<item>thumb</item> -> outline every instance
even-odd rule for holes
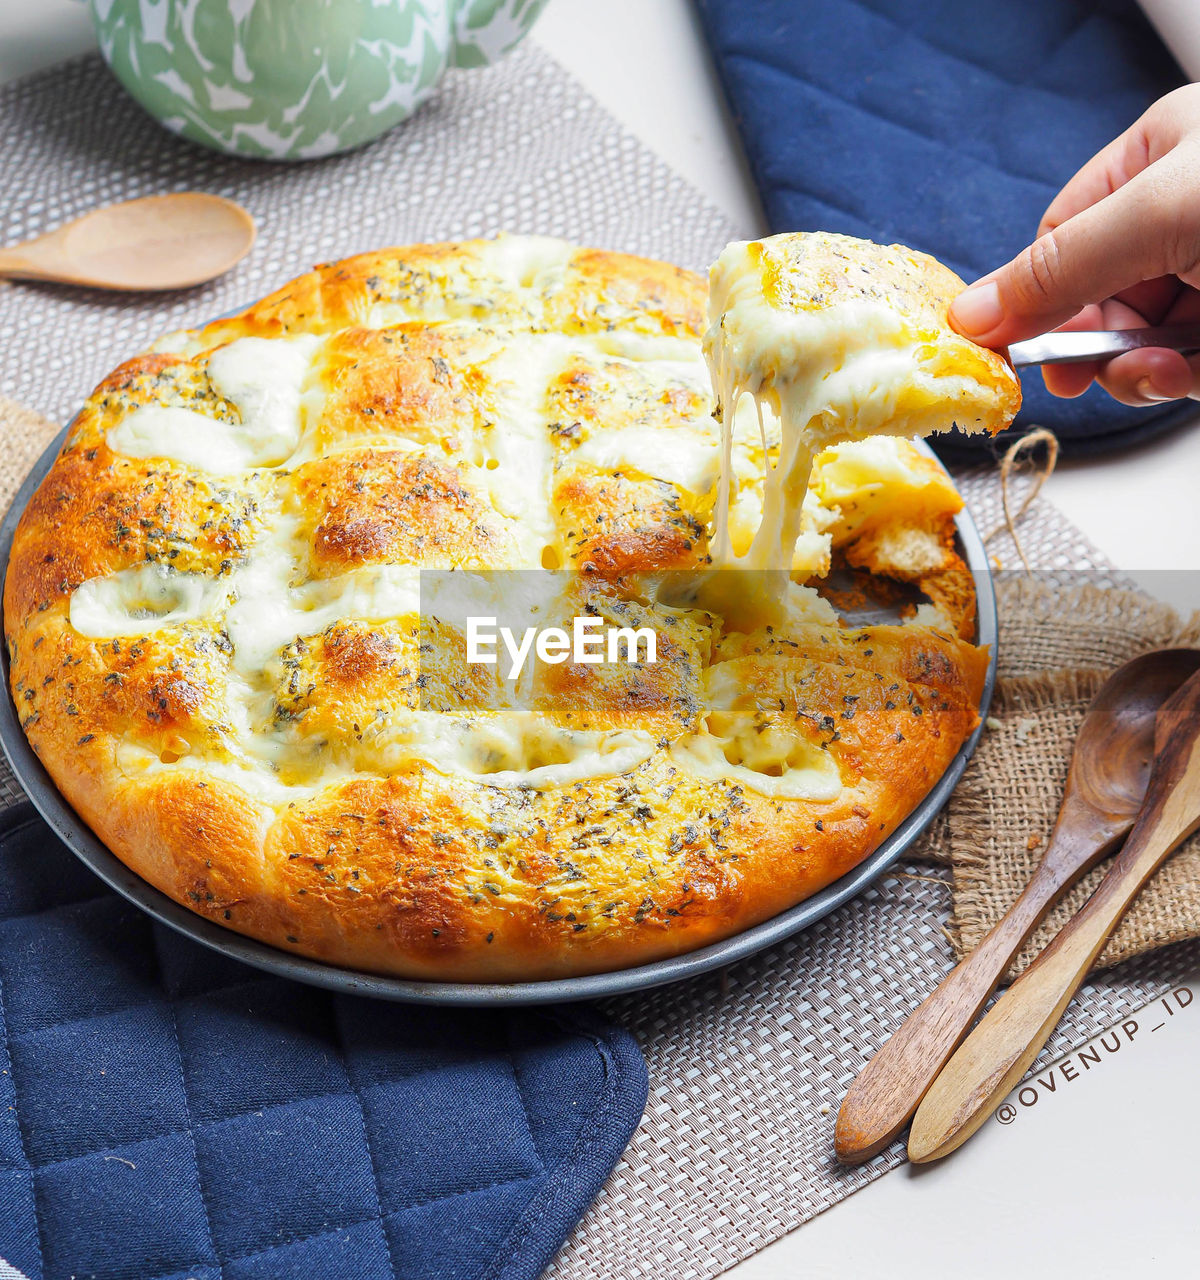
[[[1164,275],[1177,274],[1193,266],[1200,251],[1200,217],[1187,227],[1182,212],[1189,205],[1181,166],[1160,160],[1101,200],[1046,232],[1009,263],[977,282],[954,300],[950,310],[951,323],[963,334],[984,346],[999,347],[1057,328],[1088,304],[1102,301],[1135,284]]]

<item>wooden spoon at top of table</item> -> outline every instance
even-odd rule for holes
[[[248,253],[255,240],[256,228],[250,213],[231,200],[197,191],[137,199],[99,208],[44,235],[0,251],[0,277],[59,282],[109,290],[156,291],[187,288],[209,281],[229,270]]]
[[[974,1133],[1033,1064],[1103,947],[1141,889],[1184,839],[1200,828],[1200,676],[1190,677],[1163,705],[1156,718],[1153,764],[1144,802],[1125,844],[1091,897],[978,1024],[933,1083],[914,1116],[908,1147],[909,1159],[917,1163],[937,1159],[954,1150]]]
[[[1077,736],[1059,815],[1043,856],[1028,885],[1004,917],[879,1049],[851,1086],[840,1108],[835,1129],[835,1152],[843,1163],[862,1163],[891,1142],[908,1123],[941,1070],[980,1013],[1010,963],[1041,918],[1065,890],[1130,831],[1146,791],[1154,749],[1155,720],[1160,707],[1200,668],[1200,650],[1159,650],[1134,659],[1115,671],[1096,694]]]

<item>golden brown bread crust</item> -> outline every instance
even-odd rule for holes
[[[514,542],[483,495],[477,492],[453,465],[399,451],[366,449],[353,453],[323,457],[298,467],[284,506],[300,519],[314,577],[325,577],[361,563],[416,563],[428,568],[491,568],[516,563]]]
[[[508,981],[600,971],[687,951],[768,918],[840,877],[890,834],[939,777],[974,726],[988,656],[948,631],[913,626],[846,630],[819,620],[783,634],[726,632],[712,615],[655,605],[638,575],[705,565],[713,495],[661,474],[644,450],[626,464],[598,463],[594,445],[607,431],[713,433],[710,400],[680,362],[698,363],[705,287],[698,277],[658,263],[547,242],[411,246],[320,267],[235,317],[168,340],[173,349],[128,361],[95,390],[18,526],[3,599],[14,696],[28,738],[69,801],[121,859],[178,902],[238,932],[332,963],[417,978]],[[576,568],[570,606],[657,631],[656,666],[539,665],[521,706],[494,670],[461,663],[452,634],[432,661],[428,625],[355,575],[414,566]],[[108,436],[142,406],[189,409],[235,427],[251,416],[209,367],[209,355],[241,339],[322,334],[307,377],[300,438],[285,463],[216,474],[190,462],[114,451]],[[946,483],[931,496],[912,479],[906,508],[857,517],[878,495],[827,505],[833,541],[866,549],[886,526],[946,529],[958,500]],[[433,757],[406,746],[413,726],[451,720],[496,733],[535,720],[542,728],[523,758],[532,783],[514,783],[504,746]],[[646,747],[618,772],[552,773],[582,741],[629,733]],[[840,780],[833,798],[799,798],[776,786],[795,760],[831,761]],[[81,584],[134,584],[114,624],[83,612]],[[539,456],[546,470],[540,497],[512,492]],[[698,736],[723,753],[714,773],[691,750]],[[167,582],[170,608],[136,594]],[[234,616],[269,589],[262,618]],[[766,760],[762,744],[783,742],[787,760]],[[510,459],[514,436],[533,450]]]

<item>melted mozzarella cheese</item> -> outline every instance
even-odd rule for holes
[[[167,458],[199,470],[219,475],[231,475],[250,466],[245,432],[241,425],[213,419],[196,411],[174,406],[144,405],[133,411],[108,433],[108,444],[115,453],[138,458]]]
[[[322,340],[312,334],[280,339],[240,338],[210,355],[207,367],[209,381],[220,396],[238,408],[240,419],[237,423],[214,419],[198,411],[177,406],[145,405],[129,414],[108,433],[108,443],[115,452],[136,457],[164,457],[213,474],[226,475],[258,467],[278,466],[287,461],[301,440],[304,390],[315,350]]]
[[[841,444],[823,452],[814,467],[811,492],[828,512],[835,542],[845,542],[867,524],[896,523],[898,536],[913,538],[924,528],[925,536],[940,548],[935,530],[937,521],[961,510],[962,500],[946,472],[926,454],[920,453],[910,440],[879,436],[866,440]],[[943,558],[938,549],[935,564]]]
[[[681,740],[671,751],[675,758],[701,776],[734,780],[764,795],[812,801],[830,801],[840,793],[842,785],[839,769],[828,751],[795,733],[790,725],[779,723],[764,715],[763,697],[745,684],[745,674],[737,664],[716,663],[705,670],[704,681],[710,711],[704,733]],[[766,698],[767,706],[774,707],[775,697]]]
[[[748,242],[730,244],[712,268],[709,324],[704,349],[722,413],[723,467],[714,541],[714,561],[728,567],[775,569],[790,567],[813,462],[819,451],[833,444],[886,432],[913,434],[905,415],[897,413],[896,392],[916,367],[918,342],[903,315],[885,302],[858,299],[803,311],[774,306],[764,294],[762,257]],[[781,441],[778,460],[764,478],[762,521],[745,555],[734,555],[729,532],[729,479],[734,420],[740,400],[747,395],[753,400],[761,423],[764,403],[771,406],[780,421]]]
[[[650,348],[642,347],[638,357],[605,350],[605,355],[616,356],[632,367],[647,399],[660,397],[666,402],[679,389],[691,390],[702,407],[694,417],[680,415],[668,426],[649,426],[635,420],[626,426],[594,426],[572,448],[563,462],[583,462],[608,472],[632,469],[700,496],[705,495],[716,486],[720,471],[720,436],[714,428],[710,410],[711,391],[705,363],[696,356],[689,360],[680,359],[673,351],[668,359],[654,357],[655,341],[650,339]],[[594,358],[594,343],[579,348]]]
[[[827,753],[815,752],[807,755],[803,761],[781,765],[771,764],[778,772],[767,772],[757,760],[748,764],[729,761],[729,741],[721,737],[705,734],[681,739],[671,747],[671,758],[684,769],[703,778],[735,782],[750,790],[769,797],[816,802],[832,801],[842,793],[843,785],[837,765]]]
[[[501,235],[479,247],[480,257],[484,265],[498,274],[512,287],[527,288],[544,291],[560,286],[575,248],[571,242],[560,238],[537,235]]]
[[[491,241],[477,242],[472,257],[465,257],[449,269],[440,268],[436,262],[423,266],[418,259],[417,273],[427,270],[436,284],[391,300],[372,301],[366,308],[363,323],[372,328],[382,328],[411,319],[434,321],[465,316],[494,314],[497,301],[508,302],[516,311],[525,311],[533,320],[540,320],[544,297],[560,289],[575,248],[570,242],[554,237],[501,234]]]
[[[695,354],[695,341],[690,338],[635,332],[615,328],[606,332],[582,336],[580,340],[593,350],[637,362],[650,361],[689,365]]]
[[[420,569],[412,565],[366,565],[328,579],[314,579],[294,587],[290,585],[297,573],[296,524],[280,514],[268,535],[264,535],[255,545],[248,561],[232,575],[234,600],[226,614],[225,627],[234,648],[233,666],[247,677],[259,672],[283,647],[298,638],[316,635],[338,620],[384,621],[418,614],[420,607]]]
[[[72,593],[69,605],[69,620],[75,630],[88,637],[103,638],[144,634],[211,615],[227,598],[228,584],[201,574],[176,572],[158,563],[144,563],[106,576],[85,581]]]
[[[297,787],[284,785],[268,771],[247,760],[225,760],[186,754],[166,762],[160,754],[135,741],[123,739],[116,744],[115,765],[124,777],[134,780],[165,773],[176,777],[181,770],[194,769],[208,778],[218,779],[239,787],[260,810],[264,836],[278,809],[289,803],[301,802],[311,796],[311,787]]]
[[[550,790],[588,779],[617,776],[631,772],[654,754],[654,736],[633,730],[583,732],[548,726],[530,713],[513,713],[493,718],[468,720],[434,713],[400,712],[364,728],[363,741],[370,754],[367,768],[352,760],[341,760],[325,745],[314,762],[323,786],[351,776],[388,776],[417,760],[448,776],[466,777],[488,787],[506,790]],[[246,750],[227,760],[185,756],[169,763],[139,744],[124,741],[118,746],[117,765],[128,777],[192,767],[242,787],[260,801],[276,807],[307,798],[312,792],[311,775],[298,774],[299,781],[286,777],[293,752],[282,736],[249,733],[247,717],[241,715],[236,745]]]
[[[425,573],[420,584],[422,615],[465,633],[470,618],[496,618],[496,628],[507,627],[519,636],[529,626],[561,625],[566,617],[566,593],[571,584],[571,576],[558,572],[437,570]]]
[[[529,711],[511,710],[498,715],[467,719],[426,712],[407,713],[396,726],[369,726],[368,737],[374,732],[373,749],[392,767],[415,755],[445,773],[470,776],[487,785],[502,788],[551,789],[586,779],[625,774],[648,759],[656,749],[654,735],[638,730],[577,731],[548,724],[538,715]]]
[[[419,612],[419,568],[405,565],[370,565],[330,579],[313,581],[294,589],[272,583],[269,590],[256,590],[260,575],[249,573],[238,581],[239,596],[227,613],[226,628],[234,649],[234,665],[243,672],[256,671],[294,639],[318,635],[335,622],[346,620],[380,622],[411,616]]]
[[[706,494],[716,483],[720,474],[721,456],[718,440],[684,428],[668,429],[632,426],[614,430],[595,432],[577,446],[571,456],[571,460],[587,462],[604,471],[632,468],[696,494]]]
[[[531,568],[541,565],[543,548],[557,541],[549,496],[549,479],[551,471],[551,446],[544,419],[544,390],[553,371],[559,366],[570,346],[566,340],[544,335],[537,338],[522,336],[511,339],[502,352],[487,363],[497,402],[494,420],[482,428],[481,443],[489,462],[477,474],[478,482],[486,489],[496,510],[515,521],[514,530],[522,563]]]

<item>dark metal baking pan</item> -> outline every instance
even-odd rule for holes
[[[977,642],[992,647],[980,711],[981,724],[964,744],[938,782],[898,829],[851,872],[791,909],[723,941],[686,954],[630,968],[586,976],[523,983],[489,984],[413,981],[345,969],[292,954],[227,930],[189,911],[143,880],[111,853],[65,800],[32,750],[20,726],[11,693],[7,646],[0,645],[3,691],[0,695],[0,741],[16,776],[47,823],[72,852],[112,888],[165,925],[225,955],[274,974],[341,992],[398,1001],[443,1005],[496,1006],[572,1001],[608,997],[686,979],[729,965],[793,935],[823,917],[868,886],[901,857],[930,824],[949,797],[976,746],[990,704],[995,678],[998,629],[995,594],[984,544],[970,516],[964,511],[957,520],[960,550],[973,575],[977,594]],[[6,570],[16,525],[35,489],[52,465],[66,436],[65,429],[44,453],[16,495],[0,527],[0,567]]]

